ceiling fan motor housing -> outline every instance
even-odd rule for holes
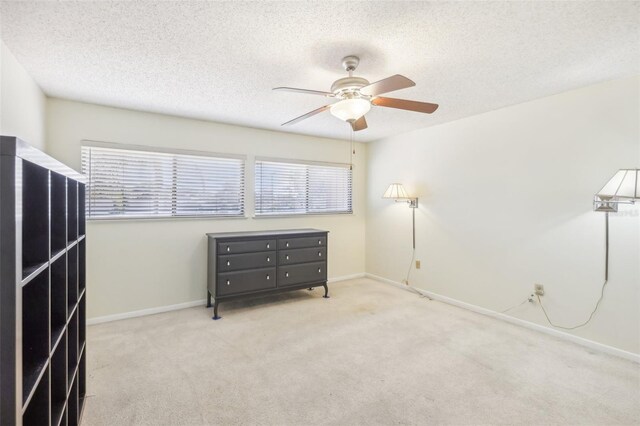
[[[369,81],[363,78],[359,77],[350,76],[339,79],[334,82],[331,87],[331,91],[338,97],[350,98],[355,96],[356,97],[366,97],[359,93],[359,88],[369,85]]]

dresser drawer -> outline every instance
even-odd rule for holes
[[[278,255],[279,259],[278,265],[284,265],[302,263],[323,261],[326,257],[326,248],[322,247],[318,248],[295,249],[291,250],[281,250]]]
[[[222,296],[257,291],[276,287],[276,267],[271,268],[266,268],[235,272],[219,273],[217,280],[217,295]]]
[[[316,262],[312,263],[284,266],[278,266],[278,287],[285,287],[291,285],[312,282],[317,282],[326,281],[327,274],[326,269],[326,262]]]
[[[319,236],[315,237],[309,237],[287,238],[282,238],[278,239],[278,248],[282,250],[298,248],[325,247],[327,244],[327,240],[326,236]]]
[[[272,239],[270,240],[253,240],[241,241],[219,242],[217,246],[217,251],[218,255],[240,253],[246,253],[264,251],[275,250],[276,246],[276,241]]]
[[[262,252],[228,255],[222,255],[218,256],[218,260],[217,271],[222,272],[236,271],[238,270],[270,267],[276,265],[276,251],[270,251],[268,252]]]

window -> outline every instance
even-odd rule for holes
[[[244,158],[183,151],[165,152],[150,151],[145,147],[126,147],[118,145],[94,142],[82,143],[82,171],[87,175],[88,181],[87,213],[89,218],[97,219],[112,218],[152,218],[208,216],[244,216]]]
[[[255,167],[255,216],[294,214],[352,213],[352,172],[349,165],[343,164],[295,162],[291,161],[269,160],[256,160]]]

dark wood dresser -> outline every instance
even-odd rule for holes
[[[325,290],[324,298],[328,298],[327,275],[327,253],[328,231],[313,229],[296,229],[292,230],[213,233],[208,233],[208,282],[207,307],[211,307],[213,298],[214,315],[213,320],[219,319],[218,308],[220,302],[241,297],[323,286]]]

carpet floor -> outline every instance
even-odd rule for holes
[[[422,297],[401,289],[364,278],[330,285],[331,299],[322,299],[323,290],[300,291],[220,305],[221,321],[211,321],[212,310],[199,307],[88,327],[88,380],[83,425],[273,425],[518,424],[541,425],[566,424],[595,425],[640,425],[640,365],[610,356],[540,333]]]

